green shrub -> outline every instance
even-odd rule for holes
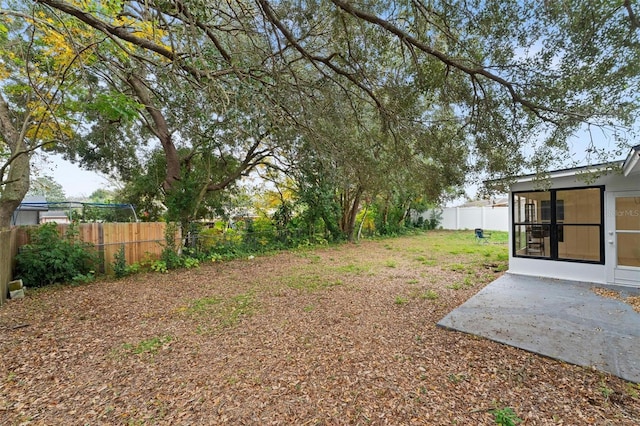
[[[124,243],[120,248],[118,252],[114,254],[114,262],[112,263],[112,267],[113,273],[116,278],[122,278],[134,274],[139,273],[142,267],[140,263],[135,262],[127,266],[126,259]]]
[[[425,229],[430,230],[434,230],[441,224],[443,216],[443,211],[440,209],[435,209],[435,208],[431,210],[428,221],[425,221],[424,225]]]
[[[175,269],[183,266],[183,262],[182,259],[178,253],[178,244],[175,237],[178,228],[176,224],[168,223],[165,230],[165,243],[160,257],[167,269]]]
[[[504,407],[504,408],[492,410],[491,412],[494,416],[494,420],[497,425],[504,426],[515,426],[522,422],[522,420],[516,414],[512,408],[508,407]]]
[[[184,267],[188,269],[194,268],[198,268],[200,265],[200,263],[198,259],[191,257],[184,257],[183,259]]]
[[[77,277],[84,277],[92,276],[97,262],[97,256],[91,244],[78,241],[76,225],[70,225],[63,238],[59,234],[55,223],[43,225],[32,231],[30,237],[31,243],[22,247],[20,252],[16,257],[16,277],[22,279],[26,286],[38,287],[55,283],[66,283],[71,282]]]
[[[114,254],[114,261],[112,265],[113,270],[115,278],[121,278],[127,276],[129,272],[128,271],[126,263],[125,249],[124,245],[121,245],[119,251]]]
[[[163,273],[167,273],[168,271],[167,265],[165,261],[161,260],[156,260],[151,264],[150,269],[155,272]]]

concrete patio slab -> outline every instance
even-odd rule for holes
[[[591,290],[596,284],[522,276],[507,273],[489,285],[438,322],[439,326],[475,335],[573,364],[590,367],[613,374],[631,382],[640,383],[640,315],[629,305],[617,300],[600,296]]]

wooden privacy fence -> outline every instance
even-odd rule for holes
[[[136,223],[83,223],[76,225],[78,232],[78,238],[82,241],[94,245],[98,253],[101,266],[100,272],[111,273],[116,254],[123,247],[127,265],[149,259],[153,260],[158,259],[165,245],[165,232],[167,224],[163,222],[138,222]],[[29,242],[28,230],[36,226],[13,228],[11,232],[12,246],[15,246],[15,251],[11,253],[13,259],[21,246]],[[58,230],[62,236],[68,231],[69,224],[57,224]],[[176,247],[180,247],[181,233],[179,227],[176,227]]]

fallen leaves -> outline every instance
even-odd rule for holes
[[[601,296],[621,301],[631,306],[636,312],[640,313],[640,295],[637,296],[627,295],[623,297],[620,291],[605,288],[597,287],[593,287],[592,290],[595,293]]]
[[[437,328],[435,323],[497,276],[482,265],[496,262],[477,249],[463,255],[440,252],[431,246],[440,234],[431,233],[420,236],[325,248],[309,252],[292,252],[233,262],[217,262],[186,271],[142,275],[76,287],[64,287],[38,292],[0,309],[0,424],[302,424],[347,424],[484,425],[495,424],[493,411],[509,408],[528,425],[637,425],[640,421],[640,387],[590,369],[576,367],[476,337]],[[458,290],[447,286],[467,280]],[[430,262],[415,261],[416,257],[430,258]],[[438,297],[422,297],[430,290]],[[452,272],[450,264],[464,265]],[[20,324],[30,324],[23,328],[10,328]]]

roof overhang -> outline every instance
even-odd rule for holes
[[[600,173],[617,169],[622,165],[622,161],[615,161],[613,162],[604,163],[593,165],[570,168],[547,172],[541,175],[539,174],[530,174],[514,177],[511,181],[511,183],[519,183],[532,182],[541,179],[556,179],[560,178],[571,177],[582,174],[593,173]]]
[[[546,179],[550,180],[564,178],[569,178],[590,173],[601,174],[613,171],[621,172],[624,177],[632,175],[640,175],[640,144],[632,147],[626,159],[622,160],[592,165],[557,170],[539,174],[531,174],[494,179],[486,180],[483,183],[498,185],[502,185],[506,193],[511,185],[519,183],[527,183]]]
[[[631,151],[629,154],[622,167],[623,175],[628,176],[632,174],[640,174],[640,145],[635,145],[637,146],[632,147]]]

